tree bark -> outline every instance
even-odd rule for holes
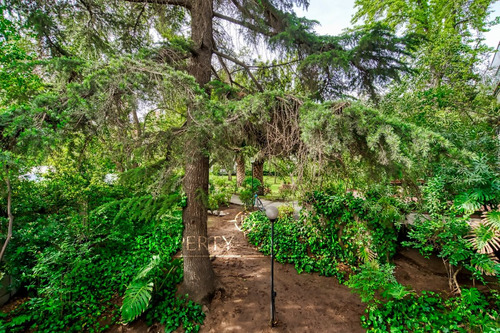
[[[245,161],[243,156],[241,155],[237,155],[236,160],[237,167],[236,171],[237,183],[237,187],[241,187],[243,184],[245,177]]]
[[[189,294],[189,298],[199,303],[208,303],[215,292],[215,276],[209,256],[207,245],[207,209],[205,203],[208,197],[209,167],[209,159],[206,154],[207,138],[198,136],[186,141],[185,150],[189,155],[186,162],[184,182],[184,188],[187,198],[187,205],[184,209],[183,214],[184,231],[182,251],[184,262],[184,279],[179,291],[183,294]],[[212,20],[213,6],[211,0],[191,1],[191,37],[194,44],[194,51],[190,62],[188,71],[196,80],[201,87],[210,81],[211,71],[211,59],[213,47],[212,28]],[[196,109],[189,113],[187,121],[187,127],[192,129],[195,125],[192,115],[196,113]]]
[[[9,175],[9,171],[7,168],[7,175],[5,180],[6,182],[8,195],[7,198],[7,203],[8,221],[9,219],[8,226],[8,230],[6,239],[2,247],[0,254],[0,262],[1,262],[5,253],[7,247],[12,237],[12,231],[14,218],[13,217],[12,210],[11,205],[12,207],[12,190]]]
[[[253,163],[253,172],[254,178],[258,179],[261,183],[261,185],[258,189],[258,195],[263,195],[264,175],[263,176],[264,166],[264,162],[262,161],[257,161]]]

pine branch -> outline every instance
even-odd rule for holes
[[[220,55],[217,55],[219,61],[225,72],[227,73],[229,82],[230,83],[232,84],[233,82],[232,78],[231,73],[228,68],[224,61]],[[215,46],[215,43],[214,44]]]
[[[246,64],[239,60],[228,55],[227,55],[213,49],[213,53],[234,63],[243,67],[246,71],[256,86],[259,91],[262,92],[264,91],[263,88],[251,72],[249,68]]]
[[[184,0],[122,0],[126,2],[137,3],[148,3],[153,4],[170,5],[174,5],[183,7],[189,9],[191,8],[191,4],[190,1]]]
[[[224,15],[216,12],[214,12],[213,15],[214,17],[219,18],[232,23],[235,24],[239,25],[248,29],[254,32],[259,33],[268,37],[272,37],[276,35],[275,33],[272,33],[261,28],[256,25],[227,16]]]

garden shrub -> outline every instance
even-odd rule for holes
[[[411,227],[408,234],[409,240],[404,242],[403,245],[418,249],[423,256],[428,257],[432,254],[435,254],[442,259],[449,278],[450,291],[456,293],[460,293],[460,286],[457,280],[457,275],[461,270],[466,269],[472,273],[472,278],[476,279],[484,283],[484,277],[486,274],[500,276],[500,265],[497,259],[475,249],[474,246],[477,242],[471,234],[471,227],[468,221],[468,216],[460,217],[456,217],[451,213],[448,215],[434,215],[429,218],[417,218]]]
[[[362,326],[369,332],[483,332],[500,332],[500,318],[498,310],[498,298],[496,298],[496,307],[490,306],[485,296],[476,289],[463,289],[462,295],[445,300],[435,293],[424,290],[420,296],[414,293],[401,299],[392,299],[374,308],[367,308],[366,315],[362,317]]]
[[[314,192],[305,200],[305,204],[311,206],[309,211],[303,210],[298,221],[289,216],[277,220],[275,224],[275,254],[277,261],[293,263],[298,272],[316,272],[328,276],[336,276],[341,281],[345,279],[345,274],[349,273],[359,265],[370,260],[375,259],[385,264],[395,252],[398,228],[397,224],[402,216],[392,199],[382,198],[370,201],[354,197],[350,194],[333,196],[322,192]],[[266,254],[270,253],[270,223],[263,213],[255,213],[246,218],[243,226],[247,232],[248,240]]]
[[[394,198],[381,196],[372,196],[365,199],[353,197],[352,193],[334,195],[330,195],[324,192],[314,192],[305,198],[304,203],[312,207],[307,219],[326,236],[324,240],[329,243],[331,248],[337,248],[337,257],[341,262],[355,267],[371,259],[376,259],[382,263],[388,262],[396,252],[397,242],[397,236],[401,220],[403,219],[405,206]]]
[[[254,194],[257,193],[258,190],[261,185],[261,183],[258,179],[250,177],[246,177],[243,183],[243,189],[241,190],[239,195],[240,199],[244,205],[245,209],[247,209],[252,206],[254,198]]]
[[[230,202],[231,197],[233,193],[233,187],[232,183],[224,179],[218,179],[212,180],[209,185],[208,209],[212,211],[218,210],[222,206],[228,206]]]
[[[403,285],[402,285],[397,282],[394,276],[394,266],[387,263],[381,265],[375,261],[370,261],[358,267],[357,274],[351,276],[346,284],[349,287],[360,296],[362,302],[367,303],[370,309],[379,304],[385,299],[401,299],[410,293]]]
[[[296,190],[296,186],[292,184],[284,184],[279,187],[279,197],[283,200],[288,200],[292,199],[294,195]]]
[[[286,204],[288,205],[282,205],[278,207],[278,219],[283,219],[291,217],[293,217],[294,211],[295,213],[294,207],[290,204]]]
[[[259,179],[250,177],[246,177],[244,180],[243,184],[243,188],[251,190],[255,194],[262,185]]]
[[[58,200],[36,200],[36,195],[44,195],[47,189],[56,185],[27,183],[26,188],[35,189],[35,200],[31,201],[33,197],[17,198],[16,226],[13,239],[7,251],[5,270],[12,275],[28,298],[22,304],[0,319],[0,331],[19,332],[29,331],[38,332],[100,332],[120,320],[119,303],[127,288],[141,269],[149,263],[154,256],[161,258],[161,265],[152,273],[158,283],[144,314],[149,321],[156,320],[173,330],[182,325],[187,331],[195,331],[203,318],[199,306],[175,297],[176,286],[182,279],[182,262],[172,259],[173,255],[180,250],[183,228],[179,206],[182,202],[182,197],[176,194],[154,198],[148,195],[122,199],[124,191],[117,191],[115,197],[103,197],[99,205],[86,214],[75,209],[72,201],[78,197],[67,199],[68,206],[61,205],[56,209]]]

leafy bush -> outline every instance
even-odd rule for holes
[[[165,325],[165,331],[169,332],[173,331],[182,326],[186,332],[197,332],[204,319],[204,315],[200,305],[193,302],[184,297],[178,298],[175,294],[176,290],[175,286],[182,282],[182,271],[178,260],[170,262],[163,260],[158,256],[154,256],[149,263],[139,271],[127,288],[121,309],[123,322],[128,322],[132,321],[145,312],[148,326],[158,322]]]
[[[254,198],[254,193],[249,189],[244,189],[240,191],[239,197],[243,204],[245,209],[248,210],[252,205]]]
[[[359,265],[372,259],[376,259],[383,263],[395,253],[397,234],[397,223],[401,217],[398,209],[391,205],[391,199],[383,198],[372,201],[355,198],[350,194],[345,195],[331,196],[321,192],[314,192],[305,202],[312,206],[309,212],[303,210],[300,218],[297,222],[290,216],[281,217],[275,224],[275,256],[278,261],[293,263],[298,272],[316,272],[328,276],[336,276],[342,281],[345,277],[345,273],[349,273]],[[243,227],[248,233],[248,239],[264,253],[270,253],[270,224],[266,216],[261,213],[255,213],[246,218]]]
[[[456,293],[460,293],[461,289],[457,279],[457,275],[462,269],[466,269],[472,272],[474,278],[484,281],[483,274],[486,273],[499,274],[500,270],[500,264],[492,259],[485,253],[481,253],[474,249],[474,240],[470,238],[471,232],[471,226],[469,225],[467,216],[459,218],[452,215],[439,215],[435,214],[429,218],[423,218],[417,219],[408,234],[410,240],[402,244],[419,250],[420,253],[425,256],[435,253],[442,259],[448,273],[450,290]]]
[[[177,194],[155,198],[147,196],[120,199],[121,191],[114,197],[102,197],[100,205],[92,204],[93,209],[87,213],[76,210],[71,200],[56,209],[59,198],[52,201],[36,200],[38,194],[43,197],[47,190],[57,186],[53,184],[39,184],[27,183],[25,188],[38,189],[33,195],[16,201],[16,221],[18,226],[15,231],[13,240],[6,255],[6,271],[12,275],[29,297],[27,301],[0,320],[0,328],[12,332],[34,331],[39,332],[59,332],[101,331],[120,320],[119,305],[120,296],[127,294],[125,300],[134,294],[131,290],[138,285],[138,280],[133,279],[149,265],[153,257],[162,259],[144,275],[144,279],[154,276],[154,289],[149,288],[149,284],[139,293],[137,288],[134,295],[148,304],[146,315],[160,305],[165,309],[169,303],[171,314],[183,319],[171,323],[182,323],[186,329],[195,329],[201,315],[195,305],[175,300],[176,285],[182,278],[181,262],[171,260],[172,256],[180,249],[183,229],[179,204],[182,198]],[[164,305],[161,295],[172,295]],[[130,315],[128,321],[137,316]],[[125,288],[131,286],[127,293]]]
[[[212,211],[217,210],[222,206],[228,206],[233,192],[233,184],[226,180],[219,178],[210,183],[209,189],[208,206],[207,208]]]
[[[258,179],[250,177],[246,177],[243,183],[243,187],[246,189],[248,189],[254,193],[256,193],[258,190],[262,185],[260,181]]]
[[[292,218],[288,217],[283,219],[277,219],[274,225],[275,232],[274,243],[274,253],[275,257],[278,262],[286,262],[294,264],[296,269],[300,273],[304,271],[309,272],[318,271],[327,276],[331,276],[337,274],[336,265],[329,260],[323,260],[320,262],[314,258],[309,256],[307,251],[308,247],[306,240],[309,229],[304,227],[300,221],[296,221]],[[248,216],[243,223],[243,230],[248,231],[247,236],[249,241],[256,246],[258,246],[260,251],[267,255],[270,255],[270,235],[271,227],[270,222],[266,215],[262,212],[258,211]]]
[[[282,205],[278,207],[278,219],[284,219],[288,218],[293,217],[295,211],[292,205]]]
[[[380,265],[374,261],[370,261],[360,266],[357,274],[351,276],[346,284],[361,297],[361,301],[368,304],[371,309],[378,304],[380,304],[382,299],[402,299],[410,292],[403,286],[397,282],[393,274],[394,270],[394,266],[387,264]]]
[[[241,190],[239,195],[240,199],[244,205],[245,209],[249,209],[252,205],[254,201],[254,195],[258,190],[261,185],[261,183],[258,179],[250,177],[246,177],[243,183],[243,189]]]
[[[312,210],[308,217],[311,223],[318,229],[320,234],[324,234],[324,243],[331,248],[337,248],[337,257],[344,263],[352,266],[356,266],[372,259],[376,259],[383,263],[389,261],[396,251],[397,242],[397,235],[405,206],[394,198],[390,197],[371,196],[364,199],[355,197],[350,193],[339,195],[329,195],[323,192],[314,192],[304,199],[304,203],[312,206]]]
[[[362,301],[368,305],[364,315],[361,319],[363,327],[370,332],[469,332],[473,331],[484,332],[488,331],[495,332],[500,330],[498,307],[499,299],[497,294],[491,293],[492,306],[476,288],[463,289],[461,296],[444,300],[438,294],[424,290],[420,296],[397,282],[393,274],[394,267],[388,264],[380,265],[374,261],[361,265],[356,275],[351,276],[347,284],[356,293],[360,295]]]
[[[376,308],[367,308],[365,316],[362,317],[362,326],[370,332],[492,332],[500,332],[500,317],[497,308],[490,307],[485,297],[475,288],[464,289],[461,296],[444,300],[438,295],[432,292],[423,291],[420,297],[412,293],[410,297],[399,299],[390,300]]]

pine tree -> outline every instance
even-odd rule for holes
[[[7,0],[8,8],[23,20],[35,33],[40,49],[40,57],[61,59],[60,63],[71,66],[64,76],[67,85],[76,80],[81,80],[81,69],[67,58],[98,62],[127,53],[137,57],[146,56],[160,63],[167,63],[190,74],[205,93],[210,94],[209,83],[216,74],[214,67],[218,63],[220,68],[227,69],[230,63],[243,69],[251,86],[250,92],[264,90],[248,63],[233,52],[231,45],[232,37],[221,29],[223,23],[236,25],[241,33],[251,42],[263,41],[272,49],[300,61],[301,82],[314,98],[322,99],[345,94],[346,90],[357,89],[375,98],[378,85],[398,78],[399,71],[407,69],[400,56],[407,53],[409,39],[395,37],[382,25],[362,29],[337,37],[316,35],[312,29],[315,22],[295,16],[293,6],[307,7],[308,0],[252,0],[243,2],[239,0],[126,0],[122,1],[80,0],[75,2],[49,1]],[[207,211],[205,203],[208,190],[210,135],[204,131],[196,131],[197,117],[206,110],[188,104],[184,129],[191,134],[184,142],[185,164],[184,189],[187,196],[187,205],[183,211],[184,231],[183,255],[184,259],[184,282],[180,292],[188,293],[194,301],[208,301],[215,290],[215,279],[207,248],[199,245],[207,236]],[[88,99],[102,89],[96,81],[80,99]],[[184,38],[182,32],[188,18],[190,22],[190,39]],[[162,40],[160,47],[150,32],[153,26]],[[230,71],[226,70],[227,80],[232,84],[239,85]],[[122,90],[115,100],[127,95]]]

